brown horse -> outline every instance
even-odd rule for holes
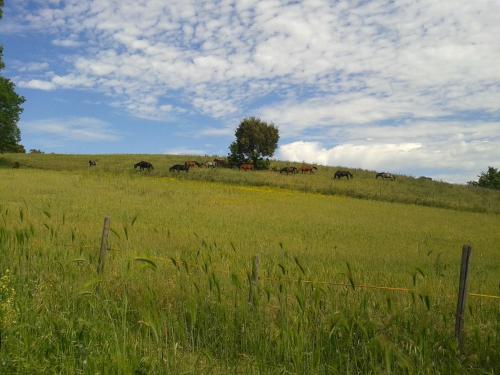
[[[223,159],[217,159],[217,158],[212,161],[214,162],[216,167],[222,167],[226,166],[226,161]]]
[[[313,166],[312,166],[305,165],[301,166],[300,170],[302,174],[305,173],[309,173],[311,174],[315,171],[313,170],[317,170],[317,167]]]
[[[254,170],[254,166],[253,164],[245,163],[239,166],[240,171],[249,171]]]
[[[192,168],[196,167],[200,167],[202,165],[199,162],[195,161],[187,161],[183,164],[187,167]]]
[[[298,169],[297,168],[292,166],[293,167],[285,167],[280,170],[280,174],[285,173],[288,175],[289,174],[296,174],[298,173]]]

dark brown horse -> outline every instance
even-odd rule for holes
[[[341,179],[342,177],[346,177],[348,180],[353,178],[353,176],[351,172],[347,171],[339,170],[340,171],[336,171],[333,178],[336,179]]]
[[[249,163],[244,163],[239,166],[240,171],[249,171],[254,170],[254,165]]]
[[[298,173],[298,169],[295,167],[285,167],[280,170],[280,174],[286,173],[287,175],[290,174],[296,174]]]
[[[176,164],[169,168],[169,171],[172,172],[179,172],[183,171],[187,173],[187,171],[188,173],[190,168],[189,165],[183,164],[185,165],[180,164]]]
[[[134,165],[134,169],[140,168],[138,169],[141,171],[146,170],[150,171],[150,170],[154,169],[153,165],[150,163],[146,161],[141,161],[135,164]]]
[[[389,179],[393,181],[396,179],[395,176],[390,173],[385,172],[381,172],[376,174],[376,179],[380,178],[385,179]]]
[[[309,173],[311,174],[315,171],[313,170],[317,170],[317,167],[314,166],[304,165],[302,166],[301,166],[300,170],[302,174],[305,173]]]

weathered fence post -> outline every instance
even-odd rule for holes
[[[464,326],[464,318],[466,303],[467,294],[468,280],[469,263],[472,249],[470,245],[464,245],[462,249],[461,265],[457,307],[456,314],[455,334],[457,341],[459,350],[462,351],[464,338],[463,330]]]
[[[110,226],[110,219],[109,217],[105,217],[104,222],[102,235],[100,251],[98,264],[97,271],[98,274],[102,273],[104,268],[106,253],[107,255],[108,243],[108,237]]]
[[[251,272],[249,283],[250,281],[249,296],[249,303],[252,303],[255,307],[257,303],[257,285],[258,281],[259,265],[259,258],[258,256],[254,256],[252,266],[252,274]]]

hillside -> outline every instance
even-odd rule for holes
[[[99,158],[100,169],[70,168],[82,162],[82,157],[43,157],[30,162],[50,166],[49,160],[65,171],[0,168],[0,304],[2,344],[0,355],[0,373],[214,373],[271,374],[294,373],[493,373],[500,363],[495,344],[498,340],[498,301],[470,296],[466,318],[466,355],[458,353],[453,335],[454,317],[461,245],[470,242],[473,248],[470,292],[498,295],[500,215],[469,212],[324,195],[271,187],[241,186],[204,181],[203,171],[192,173],[203,182],[169,177],[149,177],[119,170],[136,157]],[[103,218],[106,214],[111,217],[110,248],[102,275],[96,274]],[[252,257],[260,256],[257,281],[252,288]],[[243,175],[247,178],[278,178],[268,172]],[[221,175],[234,178],[238,172],[220,171]],[[104,170],[108,160],[110,173]],[[389,289],[369,288],[378,285]]]
[[[202,168],[193,168],[189,173],[173,174],[168,172],[169,166],[189,160],[209,161],[214,159],[197,156],[146,155],[67,155],[5,154],[0,157],[0,167],[11,167],[15,162],[19,162],[21,168],[78,171],[97,174],[102,172],[125,173],[138,173],[133,170],[133,164],[141,160],[149,160],[155,167],[154,171],[143,174],[150,176],[174,176],[178,178],[255,186],[267,186],[332,195],[340,195],[364,199],[404,203],[469,211],[500,213],[500,192],[481,188],[420,179],[406,176],[397,176],[396,181],[376,180],[374,171],[370,171],[340,167],[330,167],[320,166],[315,175],[281,175],[275,171],[242,172],[225,168],[210,169]],[[338,169],[349,169],[355,177],[349,181],[332,179],[334,172]],[[290,165],[300,166],[300,163],[273,162],[272,167],[279,168]],[[88,168],[88,159],[95,159],[99,162],[96,168]]]

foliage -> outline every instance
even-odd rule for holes
[[[30,149],[29,153],[34,154],[44,154],[44,152],[39,149]]]
[[[24,152],[24,148],[19,143],[21,139],[20,135],[20,131],[17,125],[22,110],[21,106],[25,99],[22,97],[16,94],[13,82],[6,78],[0,76],[0,152]],[[4,68],[3,57],[2,59],[3,50],[0,46],[0,70]],[[0,19],[2,16],[3,0],[0,3]]]
[[[322,195],[275,188],[232,185],[104,170],[106,163],[127,163],[131,160],[99,158],[101,168],[66,171],[0,168],[0,273],[11,269],[8,285],[15,290],[16,319],[8,319],[0,357],[0,374],[78,373],[223,374],[342,374],[346,373],[441,374],[494,373],[499,366],[498,343],[498,301],[471,297],[467,304],[465,353],[457,353],[453,332],[460,251],[463,241],[470,241],[479,255],[473,259],[470,277],[470,292],[498,294],[498,273],[499,216]],[[103,275],[95,275],[103,215],[111,216],[110,250]],[[248,280],[253,255],[260,255],[260,276],[250,305]],[[23,161],[39,158],[45,163],[81,161],[83,156],[17,155]],[[360,284],[408,287],[415,293],[365,289]]]
[[[233,165],[239,165],[245,162],[252,162],[257,169],[268,169],[270,164],[263,159],[266,157],[271,157],[275,152],[279,138],[279,132],[277,127],[273,123],[269,124],[255,117],[252,117],[242,120],[235,133],[236,139],[229,147],[230,151],[228,158]]]
[[[492,167],[488,167],[487,171],[481,173],[478,177],[478,181],[469,181],[468,183],[469,185],[483,187],[493,189],[500,190],[500,171],[496,168]]]

